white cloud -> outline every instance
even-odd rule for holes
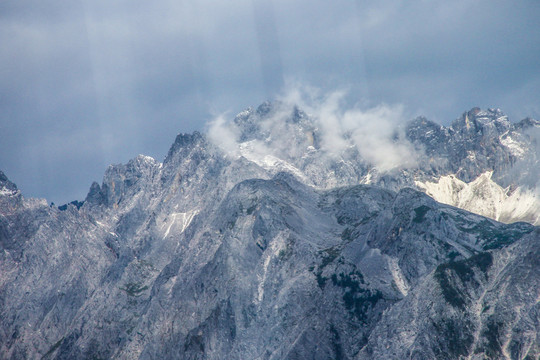
[[[232,155],[236,155],[238,153],[237,134],[234,127],[228,124],[224,114],[222,114],[214,118],[208,125],[208,129],[207,133],[210,140],[221,148],[227,153]]]
[[[351,133],[351,137],[360,154],[364,159],[373,164],[381,171],[386,171],[398,168],[404,168],[416,166],[418,155],[411,144],[406,140],[401,126],[406,120],[403,114],[403,107],[400,105],[379,105],[377,107],[363,111],[358,109],[349,110],[344,114],[342,122],[345,129]]]
[[[262,133],[266,134],[266,139],[250,140],[249,150],[259,158],[269,155],[275,156],[285,160],[296,159],[304,154],[310,141],[307,132],[314,131],[320,140],[321,156],[339,157],[347,148],[355,147],[362,158],[382,172],[403,168],[416,166],[419,155],[405,138],[401,125],[406,121],[402,105],[382,105],[364,110],[358,107],[346,107],[344,100],[347,91],[336,91],[325,95],[315,88],[295,86],[284,93],[274,105],[273,111],[268,115],[256,120]],[[209,138],[230,154],[238,154],[241,146],[238,142],[240,129],[232,122],[227,122],[223,116],[219,116],[209,125]],[[307,113],[313,129],[307,129],[305,124],[299,127],[287,121],[293,114],[295,107]]]

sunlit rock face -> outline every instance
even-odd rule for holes
[[[159,359],[478,359],[489,358],[534,359],[540,355],[538,304],[540,273],[540,229],[530,224],[539,222],[535,191],[536,133],[538,123],[530,119],[512,125],[500,111],[471,109],[447,128],[420,118],[400,128],[382,130],[374,137],[390,149],[387,162],[367,151],[358,132],[377,124],[349,126],[331,134],[321,118],[286,105],[265,103],[255,110],[250,108],[230,122],[215,124],[208,134],[179,134],[163,163],[141,155],[123,165],[109,166],[101,184],[93,183],[84,204],[68,204],[63,211],[41,200],[25,199],[15,185],[0,172],[0,352],[7,359],[74,359],[78,358]],[[398,164],[400,150],[412,160]]]
[[[540,193],[538,186],[540,175],[539,151],[540,125],[538,121],[528,118],[512,125],[499,109],[485,111],[475,108],[453,122],[450,127],[445,128],[424,119],[417,120],[408,125],[408,136],[412,141],[425,149],[426,157],[429,161],[421,166],[422,174],[415,179],[415,186],[438,201],[455,206],[507,223],[518,221],[525,221],[536,225],[540,224]],[[433,168],[427,169],[428,163]]]

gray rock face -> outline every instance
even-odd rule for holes
[[[458,358],[489,359],[533,359],[538,357],[538,280],[539,276],[538,229],[536,232],[525,237],[520,241],[506,248],[478,254],[467,259],[439,265],[409,296],[386,313],[371,334],[368,345],[362,349],[359,358],[385,358],[390,359],[421,358],[454,359]]]
[[[407,126],[407,137],[416,144],[424,149],[433,175],[441,175],[454,174],[460,179],[466,182],[470,182],[486,171],[493,171],[494,180],[504,187],[512,184],[519,185],[536,186],[537,178],[533,181],[526,181],[524,174],[516,176],[519,172],[514,168],[515,164],[523,161],[536,162],[537,152],[535,137],[540,128],[540,123],[529,118],[515,124],[511,124],[506,116],[498,109],[491,109],[484,111],[474,108],[454,121],[450,127],[446,128],[422,118],[416,119]],[[534,166],[526,172],[536,172]],[[421,168],[428,169],[422,163]]]
[[[526,223],[503,224],[433,200],[424,193],[405,186],[420,176],[430,176],[447,170],[423,163],[419,169],[379,173],[351,147],[337,157],[323,152],[318,128],[297,108],[281,123],[289,137],[279,138],[260,120],[277,110],[270,103],[257,108],[243,113],[235,121],[244,155],[227,153],[199,133],[178,135],[163,164],[144,156],[107,168],[102,184],[93,183],[82,207],[68,204],[64,212],[40,200],[25,199],[4,174],[0,172],[0,354],[7,359],[72,359],[76,358],[157,359],[377,359],[490,358],[533,359],[539,357],[539,228]],[[522,131],[503,120],[498,112],[475,112],[446,129],[419,119],[406,130],[411,142],[423,147],[428,157],[460,157],[459,147],[476,146],[478,162],[469,164],[465,154],[461,160],[463,178],[491,166],[502,174],[508,168],[500,162],[513,161],[493,137],[503,132]],[[256,140],[277,151],[263,154],[247,149]],[[377,185],[358,184],[369,174]],[[274,143],[291,143],[290,149],[271,147]]]

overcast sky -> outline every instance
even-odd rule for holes
[[[100,181],[108,164],[125,162],[138,154],[147,154],[162,162],[177,133],[204,129],[205,123],[226,110],[232,116],[245,108],[275,97],[293,83],[317,87],[323,91],[348,90],[348,101],[368,108],[382,103],[402,105],[409,116],[424,115],[445,125],[473,106],[502,108],[515,122],[526,116],[540,118],[540,0],[364,1],[274,0],[217,1],[199,0],[111,1],[95,0],[1,0],[0,8],[0,168],[29,197],[43,197],[58,204],[85,197],[92,181]]]

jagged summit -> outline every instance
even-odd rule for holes
[[[174,168],[189,157],[192,168],[210,160],[224,165],[232,159],[223,156],[230,152],[257,169],[257,175],[267,178],[283,171],[291,173],[303,182],[321,189],[360,184],[373,184],[393,190],[408,186],[427,192],[437,200],[507,222],[520,221],[538,222],[539,201],[535,191],[537,152],[534,138],[529,132],[540,126],[538,121],[528,118],[514,124],[498,109],[486,109],[474,108],[464,113],[447,128],[422,116],[407,122],[401,137],[389,139],[389,147],[395,146],[396,141],[404,143],[409,154],[416,161],[390,169],[380,169],[355,143],[353,137],[354,130],[336,132],[329,136],[328,131],[316,116],[309,115],[296,106],[277,101],[263,103],[257,109],[249,108],[237,115],[218,136],[228,138],[233,148],[223,148],[219,141],[199,132],[178,135],[162,164],[141,154],[124,165],[113,165],[106,171],[102,185],[93,183],[86,198],[87,206],[98,205],[116,206],[142,177],[161,178],[161,186],[168,184],[177,187],[173,180],[179,176]],[[491,191],[503,194],[499,203],[482,203],[491,197],[474,197],[467,201],[456,200],[466,196],[461,191],[466,188],[473,193],[481,191],[474,186],[485,182],[475,181],[488,173]],[[443,189],[447,177],[455,177],[457,183]],[[528,206],[516,212],[512,198]],[[520,165],[519,175],[515,176],[514,167]],[[383,158],[386,150],[383,145],[379,150]],[[337,145],[329,147],[329,138]]]
[[[0,170],[0,208],[3,208],[6,213],[10,213],[18,209],[22,206],[23,202],[23,198],[21,193],[15,184],[9,180],[7,176]],[[0,243],[2,236],[2,231],[0,228]]]
[[[199,132],[195,131],[195,132],[191,134],[183,133],[178,134],[166,157],[164,163],[168,162],[175,152],[180,149],[185,148],[191,145],[197,144],[199,141],[203,141],[204,139],[203,135]]]
[[[249,108],[239,114],[234,118],[233,123],[235,128],[233,132],[237,135],[237,141],[241,143],[253,140],[274,141],[281,137],[303,132],[310,132],[313,134],[316,129],[316,125],[313,119],[296,106],[277,101],[275,102],[266,102],[262,104],[255,110]]]
[[[528,117],[513,125],[517,129],[519,129],[535,127],[540,127],[540,121],[534,119],[529,117]]]
[[[0,191],[4,191],[5,192],[7,191],[11,192],[15,192],[18,190],[16,185],[8,179],[6,175],[1,171],[0,172]]]
[[[513,125],[499,109],[482,110],[474,107],[446,127],[422,117],[411,120],[405,125],[401,138],[382,139],[393,151],[405,149],[415,161],[389,169],[381,168],[372,159],[384,158],[388,149],[375,143],[369,149],[378,147],[379,157],[365,156],[367,150],[353,140],[355,130],[329,133],[316,116],[309,115],[296,106],[281,102],[265,102],[256,109],[248,108],[218,130],[218,140],[198,132],[191,134],[178,134],[162,166],[150,158],[139,156],[125,165],[116,165],[107,169],[102,186],[92,186],[87,199],[88,203],[118,204],[126,190],[136,183],[141,176],[161,177],[162,184],[169,184],[177,175],[174,168],[190,157],[192,166],[212,160],[223,165],[235,158],[242,158],[257,168],[258,176],[270,177],[282,171],[289,172],[305,183],[320,189],[359,184],[373,184],[394,190],[407,186],[428,192],[438,200],[508,222],[517,221],[539,221],[532,215],[538,212],[534,166],[515,174],[514,167],[519,164],[537,161],[534,139],[528,132],[539,122],[528,118]],[[457,194],[464,186],[454,186],[449,190],[436,190],[430,183],[437,183],[445,177],[452,176],[464,184],[475,184],[484,182],[474,182],[488,172],[490,187],[504,195],[500,206],[514,195],[519,193],[520,202],[529,204],[527,210],[516,212],[497,208],[498,205],[481,203],[473,206],[473,200],[465,202],[456,200],[462,196]],[[221,143],[225,138],[227,147]]]
[[[452,123],[450,129],[461,135],[465,139],[469,139],[473,140],[478,139],[490,139],[494,137],[499,136],[508,131],[512,126],[507,116],[502,113],[499,109],[490,109],[483,111],[478,108],[474,108],[467,112],[466,112]]]

